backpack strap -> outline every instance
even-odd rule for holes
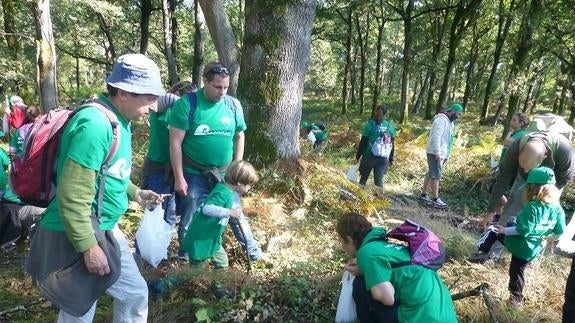
[[[389,243],[387,234],[384,233],[384,234],[377,236],[371,239],[364,243],[370,243],[376,241],[381,241]],[[412,265],[412,262],[410,261],[401,261],[403,262],[391,263],[390,261],[390,265],[392,269],[393,269],[405,266]],[[411,258],[411,253],[410,256]]]
[[[98,224],[100,221],[102,213],[102,208],[105,190],[105,184],[109,168],[109,163],[115,155],[119,147],[120,134],[119,125],[119,121],[114,112],[107,108],[104,104],[97,100],[91,102],[77,108],[74,112],[75,114],[84,109],[92,107],[97,109],[106,115],[111,124],[113,136],[109,152],[102,165],[100,171],[100,182],[98,188],[96,217]],[[99,230],[99,226],[94,225],[94,230]]]

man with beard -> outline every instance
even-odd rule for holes
[[[420,197],[421,201],[436,208],[444,209],[449,206],[439,198],[439,184],[444,166],[450,155],[453,146],[455,129],[454,123],[460,116],[463,112],[463,107],[456,103],[451,105],[448,109],[439,113],[434,117],[431,129],[428,138],[428,142],[426,150],[427,154],[428,172],[425,177]],[[428,195],[431,190],[431,197]]]

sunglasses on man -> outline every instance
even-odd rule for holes
[[[229,75],[230,73],[228,68],[224,67],[214,67],[210,69],[203,75],[214,74],[222,74]]]

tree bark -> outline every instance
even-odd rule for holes
[[[235,37],[229,20],[224,10],[222,0],[198,0],[205,18],[210,35],[217,51],[219,60],[225,64],[230,69],[230,85],[227,93],[235,97],[238,85],[238,78],[240,71],[240,59],[239,50],[236,44]]]
[[[299,125],[301,118],[304,76],[308,67],[310,52],[312,27],[318,2],[313,0],[279,2],[271,0],[251,0],[245,2],[245,33],[238,96],[247,108],[247,123],[250,127],[246,133],[246,158],[259,164],[268,164],[280,158],[289,162],[296,160],[300,153],[299,140]]]
[[[56,74],[56,55],[50,11],[50,0],[36,0],[35,3],[30,3],[32,11],[34,17],[36,34],[37,54],[37,81],[40,94],[40,107],[44,113],[58,106]]]
[[[359,16],[357,14],[354,18],[356,24],[357,38],[357,43],[359,47],[360,72],[360,76],[358,92],[359,96],[359,113],[361,116],[364,112],[364,98],[365,80],[365,76],[367,60],[367,45],[369,34],[369,25],[370,15],[368,14],[366,19],[367,25],[365,29],[365,35],[362,34],[363,31],[361,27],[360,20]]]
[[[149,40],[149,31],[150,17],[153,9],[152,4],[152,0],[141,0],[140,15],[140,53],[146,55],[148,50]]]
[[[432,63],[438,61],[441,53],[445,29],[449,15],[445,12],[440,13],[430,13],[432,36]],[[437,78],[437,68],[433,65],[429,67],[430,73],[425,112],[425,120],[431,120],[434,114],[433,107],[435,90]]]
[[[346,25],[345,56],[345,62],[343,74],[342,95],[342,114],[346,114],[348,105],[347,99],[348,97],[348,81],[350,76],[351,70],[351,61],[352,39],[352,26],[353,8],[350,3],[347,8],[347,13],[345,21]]]
[[[382,67],[381,69],[383,55],[382,51],[384,32],[385,20],[382,11],[381,16],[375,15],[377,26],[378,33],[376,47],[376,59],[375,74],[372,89],[373,96],[372,97],[372,115],[375,110],[378,104],[380,94],[382,86]],[[380,8],[381,6],[381,0],[380,1]]]
[[[204,64],[204,51],[206,35],[205,30],[206,25],[204,16],[202,11],[199,5],[198,0],[194,0],[194,52],[193,56],[192,77],[192,82],[196,84],[200,87],[202,80],[202,67]]]
[[[415,5],[415,0],[409,0],[406,8],[402,15],[404,27],[404,36],[403,59],[402,79],[401,90],[401,111],[399,123],[402,124],[406,124],[408,119],[409,111],[408,101],[409,91],[409,79],[411,64],[412,34],[412,15]]]
[[[533,34],[538,27],[542,19],[544,10],[543,0],[531,0],[528,12],[526,14],[523,18],[522,21],[519,34],[519,40],[517,44],[517,48],[515,53],[511,70],[511,77],[512,83],[510,87],[511,89],[506,120],[501,138],[503,140],[508,132],[509,124],[513,114],[517,111],[517,107],[522,86],[525,82],[525,78],[524,71],[530,51],[533,46]]]
[[[460,0],[454,17],[451,25],[449,43],[449,48],[444,77],[436,108],[436,112],[439,112],[442,108],[446,106],[448,95],[448,90],[454,68],[456,57],[456,52],[465,31],[468,27],[476,18],[476,10],[483,0],[472,0],[466,5],[464,0]]]
[[[168,75],[170,87],[179,81],[179,77],[177,69],[175,57],[173,51],[172,42],[173,42],[172,38],[173,34],[172,27],[172,18],[173,12],[170,6],[169,0],[162,0],[163,27],[164,45],[165,54],[167,62],[168,68]]]
[[[505,13],[505,0],[500,0],[499,5],[499,13],[498,32],[494,54],[494,59],[489,77],[486,86],[485,93],[480,116],[480,122],[485,120],[489,112],[489,103],[493,88],[495,77],[500,60],[503,46],[507,37],[510,26],[513,19],[512,13],[515,8],[515,1],[511,0],[507,13]]]

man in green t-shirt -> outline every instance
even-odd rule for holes
[[[183,97],[175,103],[171,110],[168,120],[170,139],[170,152],[171,162],[174,174],[174,189],[181,197],[180,210],[182,214],[178,230],[178,239],[181,245],[192,216],[196,209],[208,195],[212,187],[208,178],[201,174],[205,169],[216,168],[220,174],[224,173],[226,167],[234,160],[243,160],[244,144],[244,133],[246,126],[241,105],[237,100],[226,95],[230,83],[229,71],[221,62],[211,62],[206,65],[203,71],[203,87],[197,91],[192,99],[188,96]],[[181,249],[179,255],[180,260],[187,260],[187,254]],[[193,100],[195,106],[190,105]]]
[[[118,135],[117,150],[107,164],[108,171],[101,188],[101,169],[112,147],[114,132],[106,114],[96,108],[85,108],[74,115],[63,130],[58,149],[56,184],[57,188],[55,197],[48,206],[34,235],[25,269],[42,288],[49,277],[61,275],[59,279],[67,279],[59,273],[76,261],[85,266],[89,274],[105,277],[110,274],[109,259],[96,237],[91,214],[101,211],[101,217],[97,223],[99,229],[116,240],[121,252],[121,271],[117,280],[111,282],[105,292],[114,298],[114,321],[146,322],[148,309],[148,287],[137,267],[125,237],[118,227],[118,222],[127,209],[129,198],[139,202],[159,202],[161,196],[149,190],[141,190],[130,182],[132,155],[130,122],[141,117],[151,109],[155,109],[158,96],[164,94],[159,68],[153,61],[141,54],[127,54],[118,58],[107,81],[107,93],[99,96],[98,101],[115,114],[118,121],[116,126]],[[83,305],[93,303],[87,312],[78,317],[60,309],[58,322],[91,322],[95,313],[96,303],[90,297],[83,299],[91,291],[80,281],[72,281],[70,285],[82,290],[79,296]],[[98,193],[100,189],[104,189],[101,199]],[[64,306],[68,300],[61,300]],[[76,299],[73,304],[77,304],[80,300]]]
[[[356,213],[347,213],[337,221],[336,229],[344,250],[350,257],[355,257],[355,261],[348,263],[345,268],[356,276],[353,285],[353,296],[358,317],[361,322],[407,322],[446,323],[457,322],[457,317],[449,291],[439,275],[435,271],[420,265],[393,266],[396,264],[410,261],[411,257],[406,246],[390,243],[380,238],[386,229],[379,227],[372,227],[371,223],[361,215]]]

